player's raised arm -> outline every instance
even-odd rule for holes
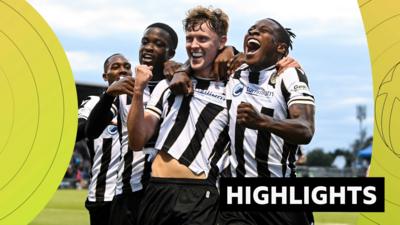
[[[132,97],[132,102],[128,116],[127,124],[128,128],[128,135],[129,145],[132,150],[137,151],[142,150],[142,149],[148,141],[154,134],[159,122],[159,118],[150,113],[144,111],[143,94],[148,82],[152,77],[152,67],[144,65],[140,65],[136,67],[136,79],[133,98]]]

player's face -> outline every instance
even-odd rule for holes
[[[257,23],[250,27],[244,39],[244,50],[246,62],[250,66],[258,68],[264,68],[272,65],[274,62],[276,54],[277,45],[273,36],[275,27],[276,26],[272,21],[265,19],[257,22]]]
[[[141,41],[141,45],[139,51],[139,60],[140,64],[144,64],[148,66],[158,67],[162,67],[164,62],[166,62],[170,57],[170,46],[172,42],[169,34],[164,30],[156,27],[152,27],[145,30],[144,34]]]
[[[189,58],[190,64],[196,75],[205,77],[209,77],[212,69],[213,62],[217,55],[219,49],[221,49],[224,47],[226,40],[226,36],[220,37],[213,31],[208,27],[207,23],[204,23],[192,30],[186,31],[186,50]]]
[[[109,59],[106,72],[103,75],[104,80],[108,81],[109,84],[111,84],[115,81],[120,79],[121,77],[128,76],[132,76],[131,65],[125,57],[119,55],[115,55],[117,56],[114,56]]]

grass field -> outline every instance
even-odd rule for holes
[[[87,190],[58,190],[52,199],[45,208],[30,225],[89,225],[89,216],[87,211],[84,206],[84,202],[86,198]],[[357,213],[314,213],[316,225],[356,225],[357,219]]]

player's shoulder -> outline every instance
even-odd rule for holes
[[[80,118],[88,119],[87,118],[95,106],[99,101],[100,98],[97,96],[87,96],[82,102],[80,106],[79,105],[78,116]]]
[[[236,71],[241,70],[239,71],[247,70],[249,67],[249,65],[245,63],[244,63],[236,69]]]
[[[308,83],[306,73],[300,68],[291,67],[286,69],[278,76],[281,77],[284,82],[296,81],[300,81]]]
[[[161,80],[158,84],[158,85],[163,86],[169,86],[170,82],[170,80],[166,79]]]
[[[234,76],[230,76],[235,79],[239,79],[241,75],[241,73],[248,70],[249,69],[249,65],[245,63],[244,63],[236,69],[233,75]]]
[[[100,99],[100,97],[99,96],[91,95],[86,98],[87,99],[90,101],[99,101]]]
[[[294,67],[290,67],[288,68],[287,68],[282,71],[282,75],[284,76],[290,74],[301,74],[305,75],[305,73],[303,69]]]
[[[92,105],[97,103],[100,99],[100,97],[98,96],[90,95],[92,96],[88,96],[82,101],[81,106],[88,105]]]
[[[168,88],[169,88],[170,82],[168,79],[164,79],[160,81],[159,81],[155,87],[155,92],[156,90],[158,91],[162,91]]]

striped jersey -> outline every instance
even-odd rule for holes
[[[274,119],[281,120],[289,118],[288,109],[292,104],[309,104],[314,105],[314,98],[309,89],[307,78],[303,71],[293,68],[286,69],[283,73],[277,76],[275,66],[273,66],[258,72],[253,72],[249,70],[247,65],[243,64],[230,79],[227,85],[227,102],[229,110],[229,134],[231,142],[231,152],[230,159],[232,176],[237,177],[295,177],[295,154],[298,146],[287,142],[278,136],[269,132],[246,128],[236,122],[238,105],[242,102],[246,102],[252,104],[254,108],[263,114],[273,117]]]
[[[93,202],[112,201],[115,193],[117,178],[118,166],[120,158],[120,142],[116,124],[116,123],[108,125],[99,137],[95,139],[90,139],[87,141],[90,155],[91,164],[90,181],[88,189],[88,201]],[[93,108],[99,100],[99,97],[95,96],[89,96],[81,105],[78,111],[78,117],[86,120]],[[115,116],[116,114],[116,107],[114,104],[111,109]]]
[[[150,176],[151,168],[151,158],[149,153],[154,149],[154,142],[147,145],[144,151],[133,151],[129,148],[128,143],[128,139],[127,118],[131,105],[132,97],[125,94],[119,96],[117,100],[118,108],[118,124],[120,136],[121,146],[121,162],[118,169],[118,179],[116,191],[117,195],[124,193],[128,193],[138,191],[142,189],[144,184]],[[145,105],[150,97],[150,89],[147,87],[145,90],[143,99]]]
[[[164,80],[157,85],[150,98],[145,111],[152,113],[160,119],[161,123],[155,149],[165,151],[196,174],[204,173],[211,179],[215,179],[224,165],[224,153],[229,139],[227,126],[228,118],[228,114],[226,106],[225,89],[225,84],[222,82],[217,82],[195,78],[193,80],[194,94],[186,96],[181,95],[175,96],[170,90],[168,81]]]

